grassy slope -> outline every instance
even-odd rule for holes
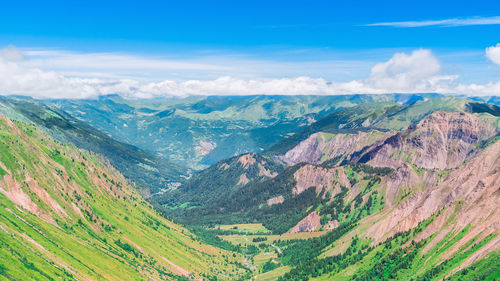
[[[158,192],[162,188],[166,188],[183,180],[186,169],[134,146],[126,144],[116,140],[88,125],[75,119],[64,112],[52,107],[46,106],[39,101],[25,98],[10,98],[0,97],[0,112],[2,112],[11,118],[34,124],[41,128],[51,136],[61,142],[71,142],[81,148],[93,151],[103,155],[109,159],[113,165],[119,169],[122,173],[139,184],[144,196],[149,196],[149,192],[154,193]]]
[[[124,178],[98,155],[55,142],[33,126],[1,118],[0,123],[0,225],[0,275],[7,279],[23,279],[29,276],[38,280],[72,279],[115,280],[144,280],[154,278],[174,279],[178,275],[188,274],[214,276],[231,280],[245,271],[236,262],[243,258],[201,243],[185,229],[163,218],[128,185]]]

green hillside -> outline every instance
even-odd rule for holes
[[[186,208],[190,209],[204,206],[211,210],[216,202],[220,199],[228,196],[242,188],[247,189],[246,184],[251,183],[261,182],[273,177],[284,170],[284,165],[273,160],[271,157],[259,154],[252,153],[250,154],[245,154],[220,161],[208,168],[195,174],[183,185],[177,189],[152,198],[153,202],[160,204],[164,210],[171,214],[183,214]]]
[[[128,181],[101,156],[69,145],[63,145],[53,140],[34,126],[0,117],[0,280],[25,280],[28,275],[34,280],[124,280],[177,279],[182,280],[193,277],[234,280],[246,273],[243,264],[243,257],[237,253],[230,253],[202,243],[186,229],[162,217],[131,187],[132,183]]]
[[[150,197],[151,193],[157,193],[164,189],[172,188],[183,182],[188,172],[186,168],[137,147],[116,140],[83,122],[72,117],[63,111],[39,101],[27,98],[0,97],[0,111],[8,116],[17,120],[21,120],[35,125],[57,140],[64,143],[72,143],[81,148],[104,155],[123,174],[137,183],[140,191],[146,197]]]

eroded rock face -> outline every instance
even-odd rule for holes
[[[293,165],[304,162],[309,163],[317,163],[319,159],[323,154],[319,146],[319,138],[320,138],[319,134],[313,134],[308,138],[300,143],[296,146],[290,150],[284,155],[280,157],[280,159],[290,165]]]
[[[237,184],[238,185],[245,185],[251,181],[247,178],[247,177],[245,173],[241,175]]]
[[[307,139],[303,141],[283,155],[278,158],[290,165],[294,165],[298,163],[303,163],[318,164],[333,158],[340,156],[346,156],[355,151],[359,150],[376,142],[386,138],[388,134],[377,131],[372,131],[368,132],[359,132],[355,134],[335,134],[317,133],[313,134]]]
[[[245,154],[241,156],[240,156],[238,160],[238,161],[243,167],[247,167],[252,165],[256,163],[256,159],[254,158],[253,154]]]
[[[381,185],[385,187],[385,191],[386,205],[393,206],[400,197],[409,192],[414,188],[421,185],[421,180],[416,172],[412,168],[409,163],[403,163],[400,167],[396,168],[394,172],[388,176],[384,178]]]
[[[349,181],[342,168],[337,168],[329,169],[318,166],[307,164],[299,169],[294,173],[294,177],[296,181],[296,185],[291,192],[295,195],[299,194],[310,188],[315,187],[316,189],[316,193],[319,194],[324,190],[334,190],[332,197],[340,191],[340,184],[348,188],[350,185]]]
[[[383,166],[397,168],[401,166],[403,162],[410,162],[418,167],[428,169],[448,169],[457,167],[465,161],[470,156],[479,141],[487,139],[495,134],[495,129],[489,124],[476,116],[470,114],[455,112],[436,112],[421,121],[416,127],[388,138],[384,143],[372,149],[360,159],[360,162],[366,162],[374,166]]]
[[[273,172],[265,168],[262,164],[263,163],[258,163],[259,174],[258,175],[262,177],[274,178],[275,177],[279,174],[275,171]]]
[[[56,225],[55,221],[51,215],[39,208],[39,207],[36,203],[32,201],[28,194],[21,188],[21,184],[9,175],[5,175],[0,182],[0,193],[6,196],[9,200],[41,218],[43,220],[54,225]]]
[[[307,216],[299,222],[296,226],[292,228],[291,233],[306,232],[311,232],[315,231],[321,227],[319,214],[315,211],[314,211]]]
[[[416,227],[421,222],[440,212],[431,224],[418,236],[417,241],[436,234],[427,251],[450,233],[456,233],[470,225],[470,231],[452,247],[444,253],[444,257],[449,257],[472,239],[479,237],[478,241],[491,233],[500,233],[500,142],[498,141],[483,150],[479,149],[479,142],[488,139],[498,133],[495,128],[475,115],[464,113],[437,112],[429,116],[413,127],[392,135],[387,134],[372,142],[371,147],[364,148],[362,153],[352,154],[351,160],[377,166],[394,168],[394,172],[382,178],[379,191],[383,191],[386,205],[383,212],[366,218],[364,235],[378,243],[399,232],[404,232]],[[351,187],[341,167],[329,168],[308,164],[298,169],[294,175],[297,184],[292,191],[295,196],[314,186],[318,195],[324,189],[335,189],[335,182],[341,182],[350,189],[346,199],[355,193],[356,186]],[[319,164],[318,151],[331,151],[330,157],[344,153],[350,153],[364,147],[359,144],[356,148],[344,137],[334,136],[324,143],[332,146],[329,150],[325,150],[326,145],[322,146],[319,133],[294,148],[294,152],[284,156],[294,161],[305,160]],[[292,232],[314,231],[321,228],[319,214],[312,212],[292,229]],[[492,240],[459,268],[470,265],[473,261],[500,247],[500,238]],[[331,221],[323,226],[327,231],[338,227],[338,221]],[[345,146],[336,141],[346,141]],[[356,137],[352,140],[362,141]]]
[[[437,168],[439,169],[456,167],[464,162],[471,151],[475,148],[475,144],[479,141],[491,137],[495,132],[494,128],[487,123],[472,115],[463,113],[452,113],[438,112],[418,123],[416,131],[420,132],[420,136],[413,139],[422,147],[422,151],[418,151],[414,159],[415,165],[428,169]]]
[[[482,151],[477,148],[477,143],[490,137],[496,133],[492,126],[472,114],[437,112],[423,120],[413,128],[387,139],[383,144],[374,148],[364,156],[368,163],[375,166],[389,166],[395,168],[395,172],[383,179],[382,184],[386,192],[386,211],[369,219],[374,222],[365,233],[366,236],[374,239],[374,243],[382,241],[396,233],[407,231],[418,226],[419,223],[440,212],[433,221],[416,239],[417,241],[435,235],[424,251],[429,251],[449,234],[454,235],[468,226],[470,231],[443,253],[443,258],[449,257],[474,238],[479,241],[491,233],[500,233],[500,142],[497,141]],[[475,260],[482,257],[500,246],[500,239],[493,239],[463,264],[459,266],[457,270],[471,264]],[[444,175],[439,173],[446,169]],[[407,192],[408,196],[400,196]]]
[[[238,158],[237,163],[245,170],[240,176],[237,185],[243,186],[249,183],[254,180],[265,178],[272,178],[278,175],[277,171],[272,171],[266,168],[267,162],[261,159],[257,161],[255,154],[251,153],[242,155]],[[224,163],[219,166],[219,169],[223,169],[226,170],[230,168],[229,164]],[[257,172],[254,170],[257,169]]]
[[[418,226],[421,222],[437,214],[430,225],[417,236],[417,241],[434,236],[423,252],[430,250],[449,235],[453,236],[468,226],[468,232],[442,255],[443,259],[450,257],[469,241],[480,241],[490,233],[500,233],[500,144],[498,140],[483,150],[478,148],[478,143],[491,137],[497,133],[496,129],[475,115],[460,113],[436,112],[426,118],[414,127],[390,137],[381,144],[372,148],[357,160],[375,166],[393,167],[395,171],[382,180],[381,189],[385,190],[386,202],[385,211],[364,220],[369,229],[363,234],[378,243],[397,233],[407,231]],[[460,269],[500,247],[500,239],[493,239],[484,246],[456,269]]]

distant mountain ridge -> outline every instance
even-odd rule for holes
[[[126,100],[118,96],[104,96],[94,100],[54,100],[46,102],[57,107],[78,119],[118,139],[195,170],[202,169],[221,160],[247,152],[261,152],[282,139],[328,114],[340,109],[370,102],[383,101],[405,104],[438,96],[438,94],[416,94],[410,95],[392,94],[388,95],[305,96],[216,96],[161,99],[137,100]]]

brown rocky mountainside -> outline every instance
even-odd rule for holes
[[[349,134],[339,133],[341,134],[315,133],[281,156],[277,156],[278,159],[290,165],[292,165],[303,162],[315,164],[318,164],[333,158],[341,156],[346,156],[367,146],[369,146],[378,141],[386,138],[392,134],[386,133],[376,130],[371,130],[373,131],[365,132],[361,131],[356,133]]]
[[[375,189],[384,195],[385,207],[380,216],[385,218],[370,228],[367,235],[379,241],[398,232],[410,229],[439,210],[466,199],[470,192],[480,193],[476,199],[487,196],[492,208],[486,208],[488,215],[496,214],[496,206],[500,205],[493,193],[500,185],[498,181],[499,163],[498,152],[499,143],[495,136],[499,135],[494,118],[460,112],[436,112],[421,120],[418,124],[400,132],[384,133],[378,131],[364,132],[349,135],[343,134],[329,135],[317,132],[283,155],[276,158],[291,164],[302,162],[309,162],[294,173],[296,184],[291,193],[298,194],[309,188],[314,187],[318,195],[328,191],[332,199],[339,193],[341,186],[349,189],[346,198],[355,198],[361,191],[362,183],[353,183],[348,179],[346,167],[342,166],[327,167],[317,166],[321,162],[338,157],[357,163],[365,163],[374,167],[390,167],[395,171],[381,179],[381,184]],[[300,227],[302,220],[292,231],[312,231],[310,227]],[[462,205],[461,210],[470,204],[474,206],[484,204],[480,202],[470,202]],[[462,183],[455,175],[461,175]],[[483,149],[487,142],[493,143]],[[312,212],[308,217],[314,217]]]
[[[491,137],[496,133],[495,129],[492,125],[476,116],[471,114],[456,112],[449,113],[441,112],[436,112],[418,123],[415,128],[411,128],[401,133],[399,133],[387,139],[384,143],[369,150],[359,161],[368,163],[374,166],[385,166],[397,168],[404,162],[409,162],[421,168],[430,169],[439,169],[454,168],[461,164],[474,153],[478,142],[485,140]]]
[[[366,220],[366,224],[377,221],[363,234],[378,241],[391,236],[398,232],[406,231],[415,227],[421,222],[435,214],[439,214],[435,219],[416,240],[420,240],[435,235],[428,249],[435,245],[449,233],[458,233],[467,227],[469,228],[467,234],[445,253],[449,256],[472,239],[480,241],[490,234],[500,234],[500,142],[496,140],[494,144],[479,152],[466,163],[459,167],[453,168],[443,180],[422,190],[416,190],[404,200],[392,208],[387,208],[379,214]],[[500,237],[497,236],[490,241],[477,253],[465,262],[463,266],[469,265],[475,260],[500,247]],[[394,182],[389,178],[385,184],[388,191],[398,192],[398,182]]]

